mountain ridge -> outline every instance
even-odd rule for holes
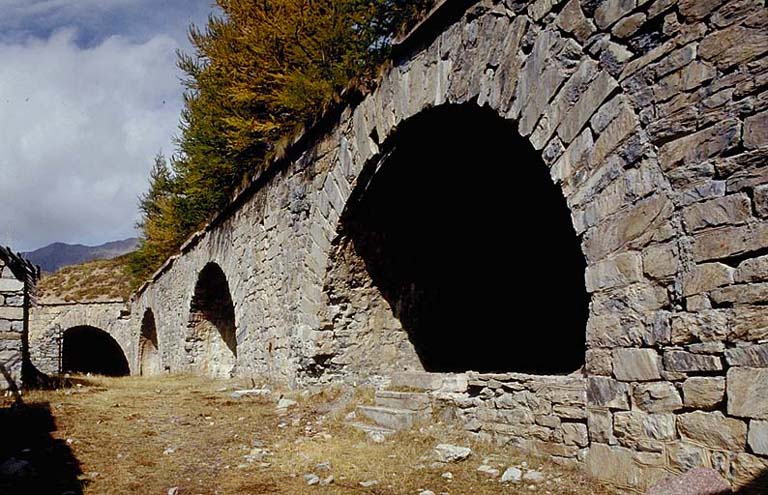
[[[60,242],[55,242],[41,248],[29,252],[21,253],[24,257],[40,267],[45,272],[52,273],[63,267],[95,260],[108,260],[124,255],[136,249],[138,245],[138,238],[133,237],[125,239],[107,242],[96,246],[89,246],[81,244],[71,244]]]

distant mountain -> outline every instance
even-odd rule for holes
[[[31,252],[23,253],[24,257],[35,264],[39,265],[44,272],[54,272],[64,266],[74,265],[94,260],[112,259],[137,249],[138,243],[138,238],[130,238],[124,240],[108,242],[98,246],[87,246],[79,244],[75,245],[57,242]]]

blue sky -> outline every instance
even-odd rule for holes
[[[176,49],[191,50],[185,34],[190,23],[202,25],[213,9],[211,0],[0,0],[0,193],[0,243],[18,250],[29,250],[57,241],[94,244],[135,235],[137,196],[146,189],[148,171],[158,150],[171,155],[182,105],[181,74],[175,66]]]

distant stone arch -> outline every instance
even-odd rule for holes
[[[141,330],[139,341],[139,374],[144,376],[155,375],[161,373],[161,361],[158,342],[157,332],[154,314],[151,309],[147,309],[142,319]]]
[[[105,331],[88,325],[69,328],[63,333],[62,352],[62,372],[87,373],[109,376],[122,376],[130,374],[130,369],[124,351],[115,339]]]
[[[227,279],[220,266],[212,261],[203,267],[198,276],[190,306],[187,339],[188,358],[193,368],[212,376],[227,377],[234,375],[237,360],[236,322],[233,303]]]

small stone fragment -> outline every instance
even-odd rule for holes
[[[515,483],[519,482],[522,478],[523,472],[519,469],[514,467],[510,467],[506,469],[502,475],[501,480],[502,483],[507,483],[511,482]]]
[[[470,448],[466,447],[457,446],[449,444],[440,444],[435,448],[435,452],[439,461],[446,463],[456,462],[464,460],[470,456],[472,452]]]

